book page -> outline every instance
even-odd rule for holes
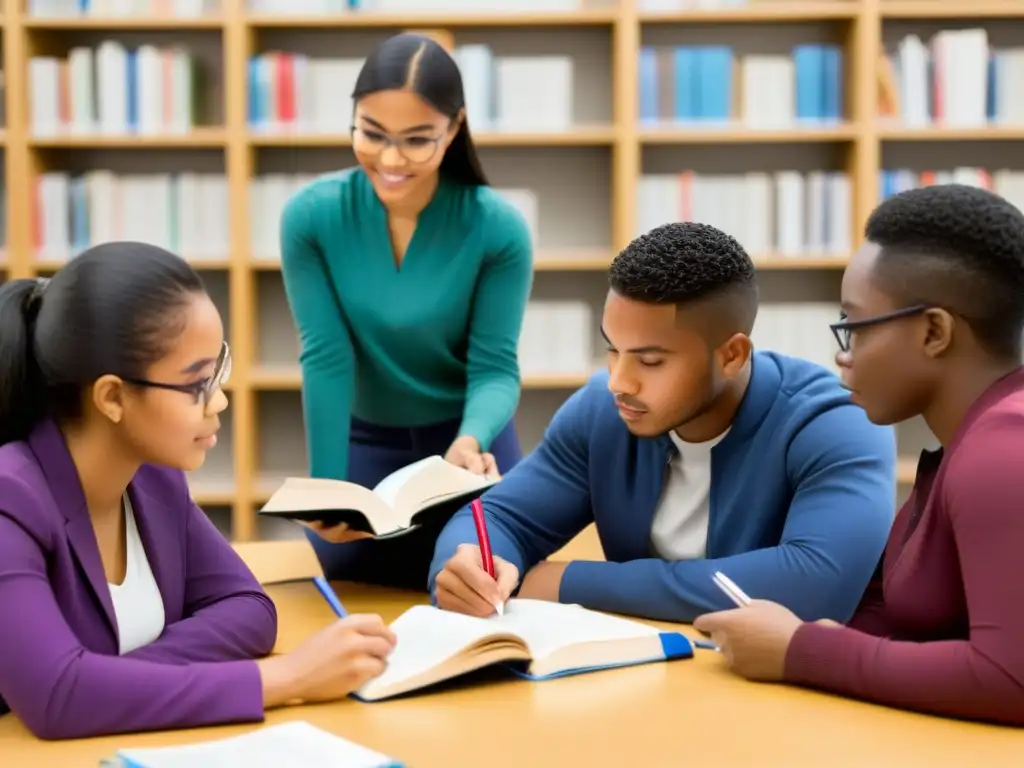
[[[403,486],[417,473],[427,471],[438,461],[444,462],[444,458],[437,456],[430,456],[405,466],[387,476],[376,485],[373,490],[387,505],[393,508],[398,508],[398,495]]]
[[[463,650],[500,631],[490,621],[439,609],[428,605],[416,605],[404,613],[389,626],[396,635],[397,641],[384,673],[364,686],[362,691],[371,696],[374,690],[386,688],[436,668],[446,661],[460,654]]]
[[[397,492],[394,507],[410,518],[417,512],[444,498],[486,487],[495,483],[495,480],[475,474],[452,464],[439,457],[430,457],[436,461],[425,460],[420,464],[426,464],[419,471],[412,473]]]
[[[118,751],[119,756],[149,768],[223,768],[229,766],[244,766],[248,768],[306,768],[310,766],[330,766],[334,768],[386,768],[399,765],[396,761],[384,755],[317,728],[305,722],[297,721],[260,729],[238,736],[179,747],[128,749]]]
[[[644,624],[619,617],[587,610],[580,606],[516,598],[506,602],[503,616],[495,616],[485,620],[496,628],[508,629],[525,640],[534,659],[540,659],[568,646],[588,643],[631,640],[659,635],[659,630]]]

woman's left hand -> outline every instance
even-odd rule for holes
[[[750,680],[766,682],[783,681],[786,657],[791,640],[803,621],[787,608],[777,603],[761,600],[754,600],[744,607],[702,615],[694,621],[693,626],[699,631],[708,633],[736,673]]]
[[[466,469],[474,474],[498,477],[499,474],[495,458],[491,453],[482,452],[476,438],[467,435],[458,437],[450,446],[444,458],[448,462]]]

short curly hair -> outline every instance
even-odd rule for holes
[[[874,276],[884,291],[903,305],[926,304],[942,307],[966,320],[981,345],[991,354],[1005,360],[1020,360],[1024,319],[1024,213],[994,192],[967,185],[950,184],[924,187],[902,192],[884,201],[871,214],[865,226],[865,238],[881,248],[874,267]]]
[[[662,225],[635,239],[618,254],[610,266],[609,281],[612,291],[625,298],[643,303],[685,305],[708,302],[713,304],[730,331],[750,334],[757,314],[758,298],[757,272],[751,258],[737,240],[713,226],[695,222],[681,222]]]

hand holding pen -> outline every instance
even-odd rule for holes
[[[514,565],[491,553],[489,536],[481,502],[477,500],[471,504],[479,545],[462,544],[437,576],[435,584],[435,595],[437,604],[440,608],[483,618],[503,613],[504,605],[519,582],[519,571]]]

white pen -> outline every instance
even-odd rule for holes
[[[713,576],[713,580],[718,587],[739,607],[744,607],[750,604],[751,598],[730,579],[721,572],[716,572]]]

